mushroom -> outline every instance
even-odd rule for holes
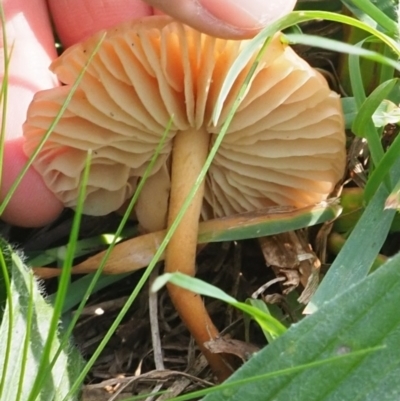
[[[164,226],[167,212],[168,227],[172,224],[201,170],[210,149],[233,104],[256,55],[244,67],[226,98],[218,124],[212,125],[212,114],[221,87],[228,71],[246,42],[217,39],[198,32],[166,16],[146,18],[123,24],[108,31],[101,47],[91,63],[68,107],[35,161],[34,166],[42,175],[47,185],[67,207],[75,207],[87,150],[92,149],[93,155],[84,209],[85,213],[99,215],[118,209],[134,192],[137,184],[148,164],[172,115],[173,124],[153,170],[154,182],[141,201],[143,205],[149,197],[157,197],[157,174],[165,178],[163,192],[171,185],[168,211],[160,211],[155,222],[150,208],[140,207],[139,222],[154,228]],[[197,232],[199,220],[256,210],[274,205],[301,207],[311,205],[326,199],[343,174],[345,162],[345,142],[343,118],[339,96],[330,90],[325,80],[280,39],[279,33],[273,39],[256,70],[249,87],[215,157],[206,177],[168,245],[166,252],[166,271],[194,275]],[[50,66],[65,86],[37,93],[30,107],[24,129],[26,154],[31,155],[58,112],[71,87],[100,38],[100,33],[70,48]],[[168,290],[175,306],[217,375],[222,379],[230,373],[220,356],[209,352],[203,344],[219,335],[199,296],[171,285]]]

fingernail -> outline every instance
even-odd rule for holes
[[[296,0],[287,0],[285,1],[271,0],[198,0],[198,3],[211,14],[218,19],[232,26],[243,29],[257,29],[268,25],[276,20],[292,11],[296,3]]]

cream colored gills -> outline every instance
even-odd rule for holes
[[[174,115],[174,124],[153,172],[168,179],[165,169],[175,132],[202,127],[209,132],[211,144],[226,118],[250,65],[245,67],[227,98],[217,128],[211,125],[211,115],[225,76],[245,43],[211,38],[166,17],[149,17],[110,30],[102,47],[94,59],[66,112],[35,162],[36,169],[41,172],[48,186],[67,206],[74,207],[87,150],[95,150],[85,210],[89,214],[102,215],[117,209],[132,195],[170,118]],[[323,78],[288,47],[280,43],[278,34],[271,44],[231,125],[207,177],[205,192],[205,202],[202,212],[204,218],[252,210],[272,204],[302,206],[318,202],[326,198],[343,174],[345,159],[343,118],[338,95],[331,91]],[[100,38],[100,34],[67,50],[51,67],[65,86],[38,93],[31,105],[25,127],[25,152],[30,156],[51,123],[81,70]],[[150,210],[139,214],[145,226],[158,228],[165,223],[165,213],[158,213],[162,222],[146,224],[147,214],[152,221],[154,213]]]

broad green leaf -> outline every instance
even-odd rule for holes
[[[292,327],[283,335],[258,353],[218,389],[204,398],[204,401],[240,401],[250,399],[254,401],[378,401],[392,401],[400,398],[400,327],[400,314],[397,309],[400,302],[400,254],[377,271],[330,302],[322,306],[320,310]],[[315,363],[319,366],[300,369],[296,368]],[[336,357],[335,361],[322,363]],[[278,378],[275,372],[280,372]],[[241,384],[235,386],[235,381]]]
[[[13,253],[10,260],[12,275],[10,291],[11,296],[6,305],[2,322],[0,328],[0,364],[2,368],[0,401],[28,400],[38,374],[45,344],[49,337],[53,310],[43,297],[38,283],[31,272],[26,268],[18,254]],[[63,349],[54,365],[41,384],[40,395],[34,400],[43,401],[53,401],[62,400],[69,390],[82,365],[82,361],[78,353],[68,344]],[[60,346],[60,342],[57,335],[51,344],[50,357],[54,356]],[[49,365],[49,361],[44,361]]]

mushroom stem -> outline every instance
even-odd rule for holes
[[[171,186],[168,221],[168,227],[172,224],[179,212],[190,191],[198,177],[207,157],[210,138],[209,134],[203,129],[197,130],[191,129],[178,132],[174,139],[172,154]],[[209,315],[200,296],[194,293],[173,285],[169,285],[168,290],[173,303],[184,323],[193,336],[219,380],[225,380],[232,372],[219,354],[212,353],[204,347],[204,343],[218,337],[218,332]],[[165,272],[180,272],[191,276],[195,276],[195,264],[198,228],[204,192],[204,181],[198,190],[169,243],[165,255]]]

